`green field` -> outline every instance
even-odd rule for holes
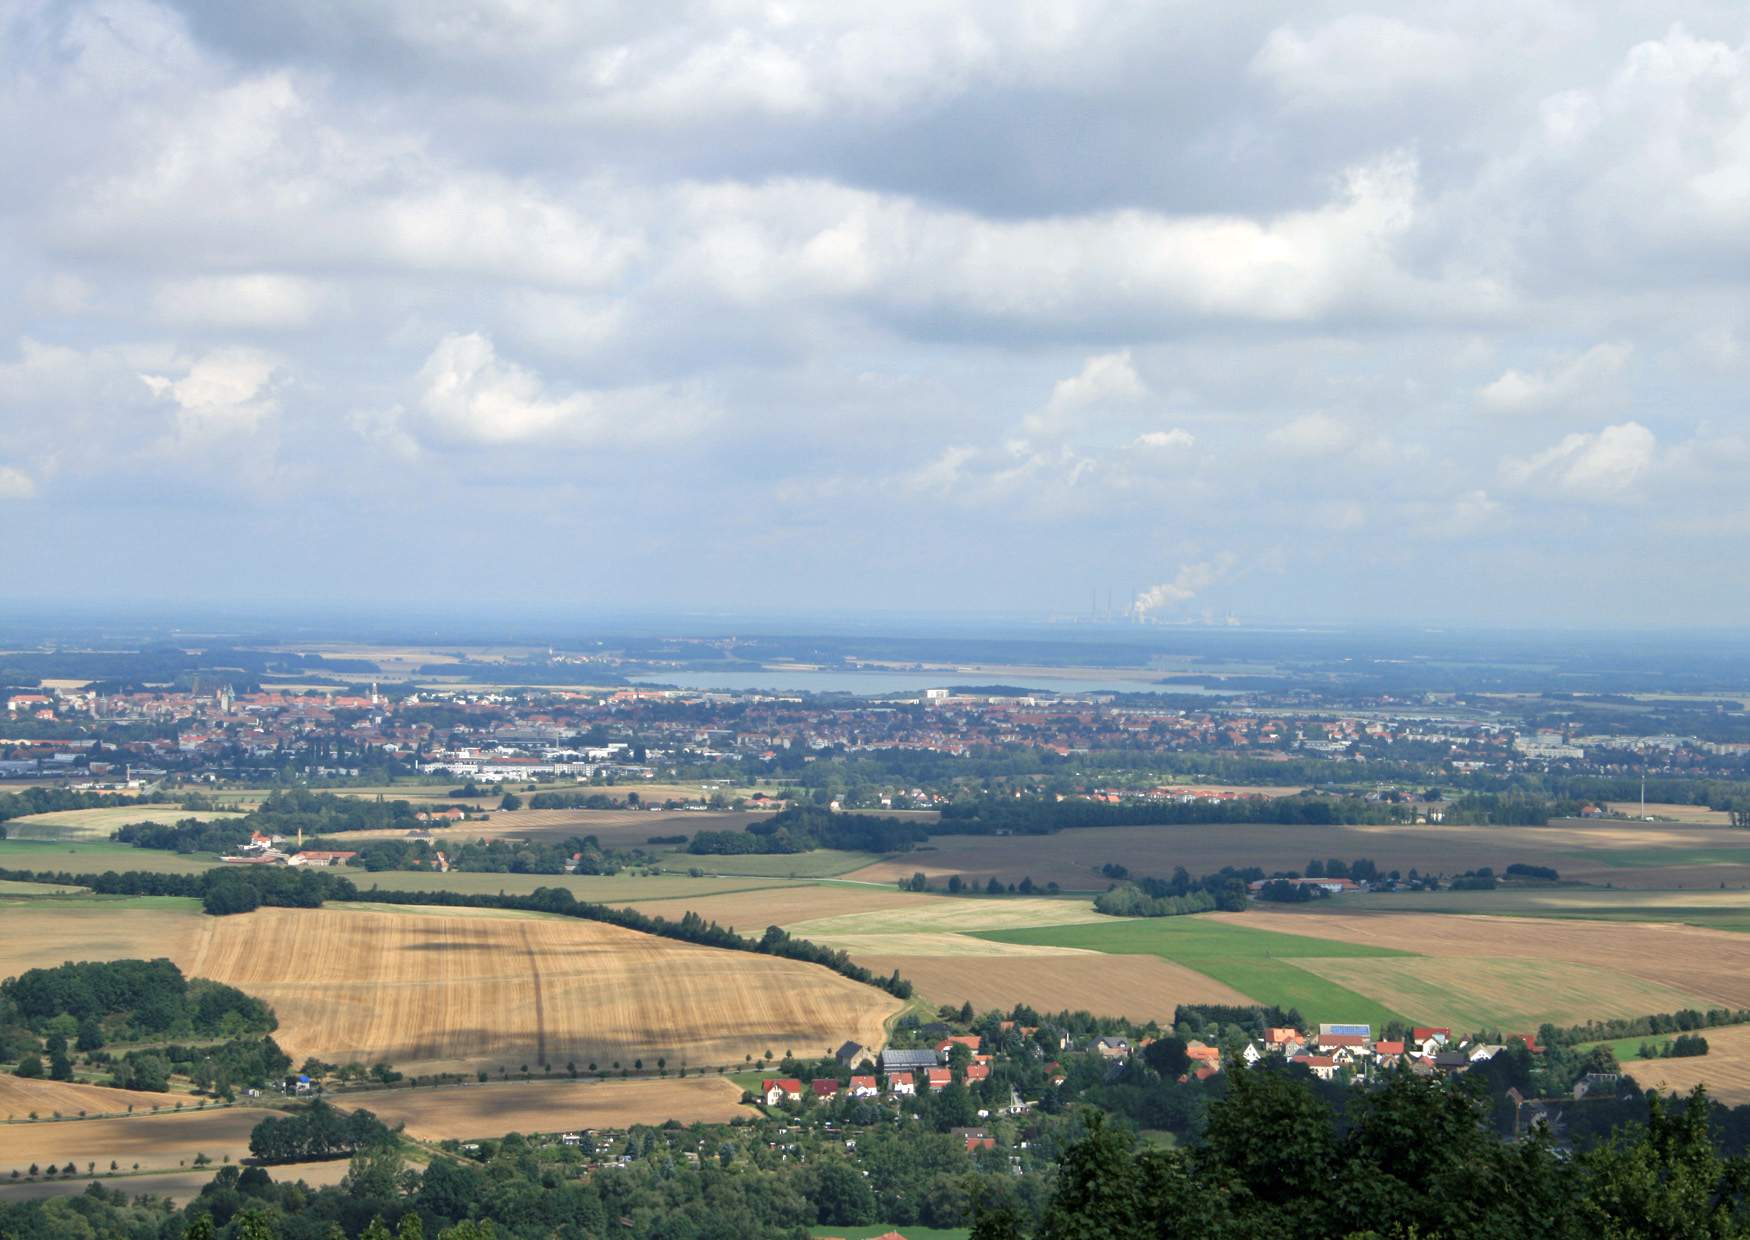
[[[1315,959],[1410,956],[1414,953],[1236,926],[1195,917],[1166,917],[983,932],[972,936],[998,942],[1077,948],[1110,954],[1153,955],[1189,967],[1263,1002],[1299,1009],[1305,1021],[1366,1021],[1377,1026],[1403,1016],[1350,989],[1324,979],[1293,963],[1296,958]]]
[[[101,873],[105,871],[142,871],[158,873],[200,873],[219,863],[213,854],[180,854],[160,850],[138,849],[121,844],[7,839],[0,841],[0,869],[86,873]]]
[[[878,854],[821,849],[804,853],[780,854],[696,855],[678,851],[665,854],[659,860],[665,869],[685,872],[696,867],[707,874],[791,878],[824,878],[848,873],[884,859]]]

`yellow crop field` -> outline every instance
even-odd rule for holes
[[[404,1122],[408,1133],[417,1139],[497,1137],[513,1131],[528,1134],[660,1124],[670,1119],[683,1123],[724,1123],[750,1112],[740,1104],[741,1088],[726,1079],[714,1076],[642,1080],[548,1081],[349,1093],[335,1099],[342,1106],[367,1109],[392,1126]]]
[[[185,1108],[194,1107],[199,1100],[189,1096],[116,1089],[95,1085],[39,1079],[27,1079],[0,1073],[0,1115],[10,1120],[27,1119],[33,1112],[44,1121],[58,1114],[63,1117],[118,1115],[151,1111],[155,1108],[174,1109],[179,1103]]]
[[[0,980],[32,968],[51,967],[69,961],[99,961],[163,955],[180,961],[200,930],[204,919],[198,901],[163,897],[115,900],[98,897],[11,899],[0,904],[0,920],[6,932],[0,935]]]
[[[921,902],[899,907],[803,921],[790,928],[800,936],[818,940],[825,936],[931,932],[958,933],[1107,921],[1108,917],[1095,911],[1088,900],[1036,898],[920,897]]]
[[[119,827],[138,823],[151,822],[168,825],[190,818],[211,821],[240,816],[229,811],[190,811],[173,804],[109,806],[72,810],[55,811],[23,816],[9,820],[6,825],[9,837],[21,839],[41,838],[106,840]]]
[[[1728,1105],[1750,1104],[1750,1026],[1735,1026],[1700,1031],[1710,1045],[1706,1056],[1647,1060],[1624,1060],[1622,1067],[1642,1088],[1686,1093],[1697,1084],[1705,1084],[1711,1096]],[[1664,1038],[1649,1038],[1650,1042],[1662,1042]]]
[[[148,1171],[190,1166],[197,1155],[205,1153],[217,1165],[227,1154],[233,1163],[248,1155],[249,1130],[269,1112],[257,1107],[238,1106],[119,1118],[0,1124],[0,1176],[9,1176],[13,1168],[23,1173],[30,1165],[73,1162],[82,1173],[90,1162],[105,1170],[112,1160],[128,1171],[136,1163]]]
[[[295,1060],[311,1054],[336,1062],[388,1060],[400,1066],[482,1068],[596,1063],[603,1069],[666,1058],[670,1069],[735,1064],[769,1050],[818,1052],[850,1038],[874,1047],[884,1043],[884,1021],[902,1005],[890,996],[816,966],[765,956],[701,947],[590,922],[563,918],[460,916],[437,910],[394,912],[347,909],[300,910],[263,908],[252,914],[204,920],[194,945],[178,961],[187,973],[227,982],[271,1003],[282,1023],[275,1037]]]

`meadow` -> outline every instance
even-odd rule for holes
[[[210,854],[179,854],[167,851],[135,848],[127,845],[104,842],[69,842],[8,838],[0,841],[0,869],[89,874],[111,871],[141,871],[157,873],[199,873],[218,863],[218,856]]]

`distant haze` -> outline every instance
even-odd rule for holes
[[[499,614],[882,613],[1607,628],[1733,625],[1750,603],[1750,425],[1750,21],[1741,5],[1593,3],[1347,6],[1120,3],[533,4],[520,0],[364,0],[348,5],[68,0],[0,6],[0,605]]]

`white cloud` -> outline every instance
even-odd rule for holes
[[[714,415],[711,407],[693,393],[667,385],[598,390],[551,390],[537,373],[499,356],[492,341],[480,333],[446,335],[432,351],[418,375],[416,404],[425,426],[447,441],[499,446],[528,443],[556,446],[619,443],[672,444],[695,432]]]
[[[274,357],[251,349],[235,348],[211,352],[190,363],[181,379],[173,379],[159,374],[141,373],[140,379],[154,396],[175,406],[177,431],[184,438],[252,431],[279,408],[270,388],[280,366]]]
[[[163,284],[154,296],[154,309],[158,317],[172,324],[241,328],[286,329],[307,326],[333,299],[333,291],[318,281],[283,274],[258,273],[241,275],[200,277]]]
[[[1270,431],[1265,437],[1268,444],[1277,451],[1295,456],[1312,457],[1334,454],[1349,446],[1355,439],[1354,431],[1348,424],[1328,414],[1313,413],[1300,416]]]
[[[1451,32],[1419,26],[1397,18],[1366,14],[1347,14],[1304,35],[1291,24],[1275,28],[1251,61],[1251,71],[1292,100],[1316,103],[1372,102],[1408,88],[1424,89],[1460,82],[1472,72],[1475,51],[1468,40]]]
[[[1510,458],[1502,462],[1501,475],[1506,482],[1518,487],[1551,486],[1572,495],[1609,501],[1626,497],[1654,463],[1658,440],[1649,429],[1633,421],[1607,427],[1596,433],[1573,433],[1548,449],[1525,458]]]
[[[1147,432],[1137,437],[1134,444],[1139,447],[1160,450],[1184,449],[1194,446],[1196,439],[1192,433],[1182,428],[1173,428],[1168,430]]]
[[[1147,388],[1137,372],[1130,352],[1126,350],[1088,357],[1079,373],[1056,383],[1045,407],[1024,419],[1023,428],[1030,434],[1050,434],[1070,430],[1087,419],[1113,407],[1132,403],[1146,396]]]
[[[17,467],[0,464],[0,501],[31,499],[37,492],[36,482],[26,473]]]
[[[1532,371],[1510,368],[1479,390],[1478,397],[1483,407],[1491,412],[1514,413],[1540,411],[1586,401],[1595,401],[1605,393],[1609,383],[1627,364],[1633,348],[1623,343],[1606,343],[1594,346],[1581,353],[1557,359],[1543,369]]]

